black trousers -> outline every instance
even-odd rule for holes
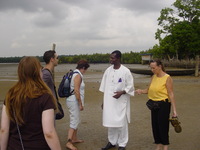
[[[157,110],[152,110],[151,113],[152,129],[154,140],[155,144],[158,144],[169,145],[169,122],[171,103],[163,101],[162,101],[158,103],[160,103],[160,108]]]

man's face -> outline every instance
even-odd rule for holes
[[[57,66],[58,64],[58,59],[59,61],[58,56],[55,52],[54,57],[53,59],[52,57],[52,59],[54,66]]]
[[[116,63],[120,61],[118,60],[120,59],[116,58],[116,54],[114,53],[115,54],[111,54],[110,57],[110,63],[112,64],[116,64]]]

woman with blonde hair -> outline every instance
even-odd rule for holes
[[[163,65],[161,61],[159,60],[155,60],[150,62],[150,67],[153,74],[149,87],[146,89],[140,89],[136,90],[137,95],[138,94],[148,94],[148,97],[150,101],[151,101],[159,107],[156,108],[151,110],[152,131],[153,132],[154,142],[156,145],[156,150],[168,150],[169,140],[169,134],[168,136],[169,128],[169,120],[171,107],[172,105],[172,116],[177,118],[177,114],[175,101],[173,89],[173,81],[170,75],[166,73]]]
[[[16,84],[9,90],[6,96],[2,110],[1,125],[1,131],[0,129],[1,137],[1,150],[13,150],[26,149],[33,150],[31,149],[44,150],[61,150],[61,146],[54,126],[54,111],[56,108],[56,101],[51,93],[50,89],[46,85],[43,81],[41,77],[42,75],[41,71],[42,67],[38,59],[34,57],[23,57],[18,66],[18,80]]]

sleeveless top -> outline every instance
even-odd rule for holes
[[[155,75],[154,74],[148,91],[148,98],[153,100],[155,101],[159,101],[163,100],[168,99],[168,94],[166,86],[166,83],[167,79],[169,76],[170,75],[166,74],[162,77],[158,77]]]
[[[85,84],[83,80],[83,76],[81,72],[77,69],[75,69],[74,72],[78,72],[79,73],[74,73],[72,77],[70,85],[71,91],[74,90],[74,79],[76,75],[80,74],[80,75],[82,79],[80,87],[80,95],[83,106],[84,106],[84,92]],[[67,101],[77,101],[75,96],[73,93],[71,96],[67,98]]]

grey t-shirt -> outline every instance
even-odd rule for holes
[[[43,69],[42,70],[42,74],[43,74],[42,78],[43,80],[51,90],[52,92],[52,93],[57,100],[57,93],[56,92],[54,83],[52,73],[50,72],[51,71],[45,68]]]

